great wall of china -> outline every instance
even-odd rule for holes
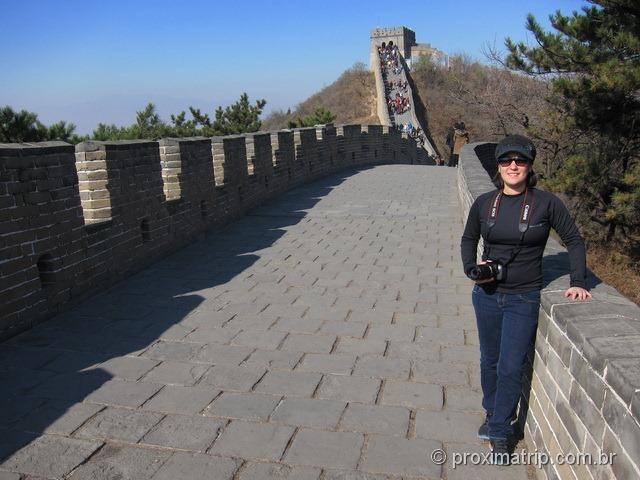
[[[385,163],[418,163],[427,161],[426,156],[416,148],[415,141],[392,128],[375,125],[326,126],[248,135],[213,138],[166,139],[154,141],[84,142],[75,147],[61,142],[0,145],[1,184],[3,225],[2,308],[0,315],[0,338],[7,338],[82,300],[193,240],[199,234],[210,228],[223,225],[250,209],[291,188],[349,167]]]
[[[417,148],[415,141],[390,126],[385,103],[381,101],[381,77],[375,65],[378,108],[382,125],[325,125],[309,128],[217,138],[164,139],[157,141],[87,142],[74,146],[59,141],[30,144],[0,144],[0,299],[0,338],[8,340],[55,315],[68,310],[158,260],[193,242],[206,231],[218,229],[287,191],[344,169],[383,164],[432,165],[423,149]],[[605,454],[615,454],[611,465],[548,464],[534,471],[540,479],[631,479],[640,477],[640,308],[592,276],[593,302],[574,303],[561,296],[567,284],[566,257],[561,246],[550,239],[545,260],[548,281],[543,293],[535,352],[531,352],[527,389],[523,393],[528,410],[524,427],[528,449],[552,456],[589,453],[594,459]],[[464,218],[474,198],[492,188],[490,177],[494,144],[477,142],[464,147],[456,175],[460,206],[452,221]]]

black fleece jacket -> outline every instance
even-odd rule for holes
[[[529,224],[520,249],[512,262],[508,264],[506,278],[502,281],[482,284],[483,288],[504,293],[522,293],[542,289],[542,258],[551,227],[557,232],[568,249],[570,264],[570,285],[585,288],[586,272],[586,257],[584,243],[576,226],[563,202],[550,192],[536,189],[530,189],[533,193],[533,203]],[[484,239],[483,260],[507,262],[518,245],[521,235],[518,227],[525,193],[514,195],[502,195],[499,211],[493,227],[489,229],[487,224],[490,206],[498,190],[493,190],[478,197],[471,207],[461,242],[461,253],[464,270],[467,275],[476,264],[477,247],[480,236]]]

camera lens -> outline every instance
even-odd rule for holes
[[[490,265],[484,264],[482,265],[478,265],[472,268],[469,273],[469,278],[475,281],[487,279],[492,278],[494,274],[493,270]]]

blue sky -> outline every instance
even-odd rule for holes
[[[0,61],[3,68],[0,77],[0,104],[35,111],[46,125],[62,119],[75,123],[79,133],[90,133],[98,122],[128,124],[134,121],[136,111],[152,100],[164,119],[192,105],[211,113],[217,105],[233,103],[245,90],[251,99],[264,98],[268,101],[265,112],[294,106],[333,81],[357,61],[368,63],[369,33],[373,27],[405,25],[415,31],[418,43],[428,43],[450,54],[463,52],[483,61],[482,47],[488,43],[502,48],[504,37],[528,40],[524,26],[527,13],[531,12],[545,25],[549,14],[557,10],[567,14],[588,4],[581,0],[531,0],[459,1],[405,0],[401,2],[328,0],[318,2],[292,1],[168,1],[26,0],[20,1],[0,0]]]

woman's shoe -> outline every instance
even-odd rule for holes
[[[485,417],[484,423],[480,426],[478,430],[477,437],[484,440],[489,440],[489,428],[488,424],[489,422],[490,416],[488,413]]]
[[[490,458],[491,464],[496,465],[510,465],[511,461],[510,456],[511,456],[511,452],[509,447],[509,443],[507,439],[490,439],[491,447],[491,454]]]

